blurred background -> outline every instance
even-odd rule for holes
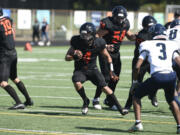
[[[121,5],[125,7],[128,11],[128,18],[130,22],[130,30],[134,32],[138,31],[142,28],[141,23],[144,16],[148,15],[152,15],[156,18],[159,23],[164,24],[169,21],[173,20],[173,14],[175,10],[180,9],[180,0],[121,0],[0,0],[0,5],[3,9],[5,16],[9,16],[13,19],[14,25],[16,29],[16,41],[32,41],[32,27],[36,18],[41,25],[41,23],[45,17],[49,25],[49,36],[51,41],[69,41],[72,35],[78,34],[80,25],[87,21],[94,23],[97,28],[99,25],[99,21],[103,18],[107,16],[111,16],[111,11],[113,7],[117,5]]]

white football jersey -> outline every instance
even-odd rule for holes
[[[172,60],[179,55],[177,53],[173,53],[177,50],[180,49],[177,42],[168,40],[148,40],[150,41],[145,41],[140,44],[140,48],[139,49],[140,54],[139,58],[144,59],[148,58],[147,59],[150,64],[150,74],[152,74],[156,72],[161,72],[168,73],[173,71],[172,66]]]
[[[169,35],[169,40],[174,40],[180,42],[180,26],[176,26],[176,27],[168,29],[167,31],[168,37]]]

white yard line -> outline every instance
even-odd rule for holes
[[[79,97],[66,97],[52,96],[30,96],[33,98],[42,98],[55,99],[66,99],[77,100],[81,100],[81,98]],[[166,103],[166,101],[160,100],[157,101],[160,103]],[[1,94],[0,97],[6,97],[10,95],[5,95]],[[118,98],[119,101],[126,101],[126,99],[121,99],[123,98],[120,99]],[[143,102],[150,102],[150,100],[143,100]],[[22,97],[24,96],[20,95],[18,96]],[[103,99],[100,99],[100,101],[103,101]],[[90,98],[91,100],[93,99],[91,98]]]
[[[53,131],[39,130],[33,130],[19,129],[14,129],[4,128],[0,128],[0,132],[6,132],[17,133],[32,134],[37,134],[52,135],[102,135],[103,134],[98,134],[86,133],[79,133],[73,132],[75,133],[71,132],[67,132],[57,131]],[[103,135],[106,135],[104,133]]]
[[[64,59],[58,58],[60,59],[48,58],[18,58],[18,62],[59,62],[66,61]],[[131,59],[134,57],[132,56],[121,56],[122,61],[124,59]]]
[[[82,112],[81,111],[77,112],[69,111],[64,111],[50,110],[43,110],[29,109],[25,109],[21,111],[31,112],[35,112],[33,111],[38,112],[46,112],[61,113],[68,113],[73,114],[71,113],[76,114],[82,114]],[[120,116],[122,115],[117,112],[119,111],[116,112],[112,111],[115,113],[110,112],[112,113],[100,113],[98,110],[97,113],[93,113],[89,111],[88,114],[93,115],[99,115],[114,116]],[[161,115],[155,115],[149,114],[147,115],[142,113],[141,116],[146,117],[161,118],[170,119],[168,118],[174,119],[174,117],[173,116]]]
[[[61,62],[65,60],[63,59],[57,59],[43,58],[18,58],[18,62],[42,62],[40,61],[47,62],[47,61],[50,62]]]

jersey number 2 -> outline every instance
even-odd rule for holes
[[[160,51],[162,54],[162,56],[157,57],[162,60],[163,60],[167,59],[166,48],[165,44],[163,43],[157,43],[156,45],[157,47],[161,47]]]

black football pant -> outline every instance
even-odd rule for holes
[[[115,91],[116,86],[118,82],[118,81],[115,82],[111,80],[110,75],[109,63],[107,61],[104,57],[100,55],[99,58],[99,62],[101,71],[104,76],[104,77],[106,81],[106,82],[110,88],[111,88],[114,93]],[[112,59],[112,61],[114,69],[114,73],[118,76],[120,75],[121,70],[121,66],[120,53],[116,53],[116,54],[111,55]],[[106,99],[108,102],[109,106],[113,106],[115,104],[112,101],[111,97],[107,95]],[[100,97],[101,93],[102,93],[100,88],[97,87],[95,97],[93,98],[97,98]]]

